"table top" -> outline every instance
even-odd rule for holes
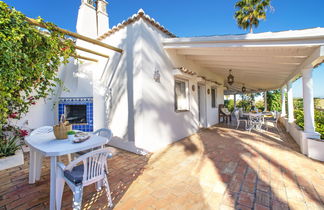
[[[251,115],[258,116],[262,115],[266,116],[267,115],[272,115],[272,113],[270,112],[257,112],[259,113],[247,112],[249,113],[244,113],[242,114],[247,116]]]
[[[45,134],[38,134],[31,136],[27,136],[25,139],[26,144],[31,147],[31,148],[36,150],[46,156],[59,156],[73,153],[101,146],[108,143],[108,139],[107,138],[91,134],[89,139],[81,143],[73,143],[73,141],[68,139],[62,140],[57,140],[55,137],[53,132]]]

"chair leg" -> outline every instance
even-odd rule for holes
[[[104,181],[104,184],[106,188],[106,192],[108,200],[108,206],[111,207],[113,206],[112,197],[111,199],[111,194],[110,190],[107,176],[105,174],[105,177],[103,181]]]
[[[42,168],[43,156],[43,155],[37,152],[36,153],[36,175],[35,179],[38,181],[40,180]]]
[[[73,206],[72,204],[73,210],[81,210],[82,202],[83,187],[82,185],[78,185],[77,187],[76,185],[73,191]]]
[[[240,124],[240,120],[239,122],[238,120],[236,129],[238,129],[238,128]]]
[[[96,183],[96,190],[99,191],[102,189],[103,181],[101,180],[97,182]]]
[[[67,157],[69,164],[72,160],[72,154],[67,154]]]

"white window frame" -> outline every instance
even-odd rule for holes
[[[217,88],[213,87],[211,87],[211,108],[217,108]],[[213,102],[213,89],[215,94],[214,100]],[[214,106],[213,107],[213,103],[214,101]]]
[[[180,79],[176,78],[174,82],[174,101],[175,111],[178,112],[182,112],[189,111],[190,109],[189,89],[189,82],[188,80]],[[184,92],[185,90],[184,96],[186,97],[184,97],[182,102],[180,102],[181,99],[177,97],[177,92],[176,87],[177,89],[177,83],[183,83],[185,86]]]

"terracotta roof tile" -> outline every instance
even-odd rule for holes
[[[164,33],[170,36],[171,37],[176,37],[174,34],[169,31],[158,22],[154,19],[147,15],[145,13],[142,9],[140,9],[137,14],[135,14],[126,20],[116,26],[113,27],[108,31],[96,39],[101,40],[102,40],[114,33],[127,26],[128,25],[137,21],[141,18],[149,23]]]

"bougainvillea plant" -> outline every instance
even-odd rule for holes
[[[71,56],[75,56],[75,49],[73,41],[66,38],[64,34],[56,30],[55,24],[44,22],[40,17],[36,20],[46,26],[47,30],[42,30],[38,27],[27,22],[25,15],[4,3],[0,0],[0,129],[4,130],[9,128],[9,119],[20,119],[36,101],[42,98],[46,98],[53,91],[56,86],[62,84],[57,75],[59,65],[66,64]],[[4,135],[0,135],[0,141],[4,141]]]

